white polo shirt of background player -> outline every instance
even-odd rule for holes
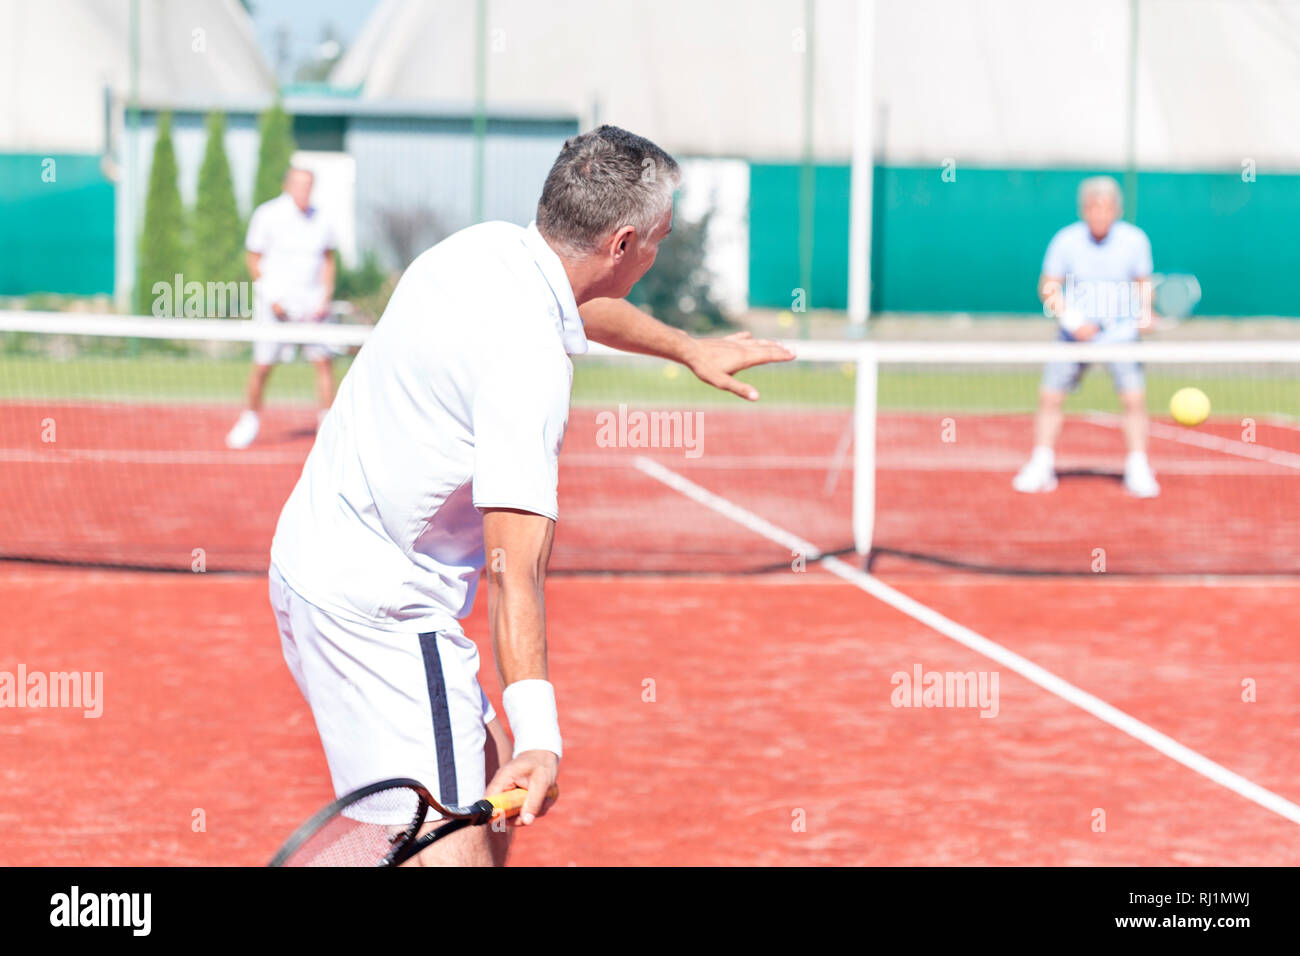
[[[507,507],[558,519],[558,457],[568,420],[573,368],[568,355],[588,349],[581,318],[561,260],[534,228],[491,221],[459,231],[417,258],[404,273],[383,315],[350,368],[277,526],[270,557],[288,585],[307,601],[339,618],[410,632],[459,629],[457,621],[470,611],[485,561],[481,510]]]
[[[1114,222],[1102,242],[1094,240],[1087,224],[1080,220],[1058,231],[1049,244],[1042,267],[1043,276],[1065,278],[1066,306],[1080,310],[1087,320],[1105,330],[1137,332],[1137,321],[1140,317],[1139,298],[1133,280],[1149,277],[1153,270],[1151,246],[1148,237],[1139,227],[1122,220]]]
[[[304,213],[286,192],[256,208],[250,220],[245,245],[247,251],[260,254],[260,290],[267,303],[279,302],[294,311],[313,309],[319,305],[324,293],[321,277],[325,253],[336,248],[334,232],[325,215],[313,205]]]

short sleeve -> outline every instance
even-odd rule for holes
[[[568,419],[572,367],[559,351],[516,348],[497,355],[479,383],[473,403],[474,466],[473,481],[473,504],[479,509],[510,508],[558,519],[558,458]]]
[[[1042,266],[1042,274],[1051,277],[1065,277],[1069,271],[1069,266],[1067,252],[1067,234],[1065,230],[1058,231],[1049,243]]]
[[[322,252],[328,252],[337,250],[337,237],[333,222],[330,218],[326,217],[323,220],[323,225],[321,238]]]
[[[245,247],[247,251],[258,254],[265,253],[269,245],[269,231],[265,209],[265,204],[254,210],[250,220],[245,242]]]
[[[1135,237],[1132,267],[1133,271],[1132,278],[1138,279],[1150,276],[1154,272],[1152,251],[1150,241],[1145,232],[1139,229],[1135,229]]]

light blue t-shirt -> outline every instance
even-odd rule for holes
[[[1107,338],[1130,331],[1136,336],[1141,311],[1140,291],[1136,281],[1150,277],[1154,268],[1149,239],[1139,227],[1124,221],[1115,221],[1103,241],[1095,241],[1085,221],[1078,221],[1058,231],[1049,244],[1041,272],[1046,276],[1064,278],[1066,305],[1080,311],[1090,322],[1111,333]]]

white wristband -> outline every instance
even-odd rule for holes
[[[529,750],[546,750],[562,756],[561,740],[553,686],[549,681],[538,679],[528,679],[515,682],[506,687],[502,696],[503,706],[514,737],[514,756]]]

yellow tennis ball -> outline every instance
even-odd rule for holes
[[[667,378],[671,379],[675,378],[680,374],[680,370],[678,366],[674,364],[665,364],[663,367],[663,375]]]
[[[793,313],[789,311],[782,311],[777,318],[778,325],[782,328],[790,328],[794,326],[795,322]]]
[[[1177,422],[1186,426],[1196,426],[1205,421],[1210,412],[1210,401],[1203,391],[1193,387],[1186,387],[1177,391],[1172,397],[1170,403],[1170,410],[1173,417]]]

